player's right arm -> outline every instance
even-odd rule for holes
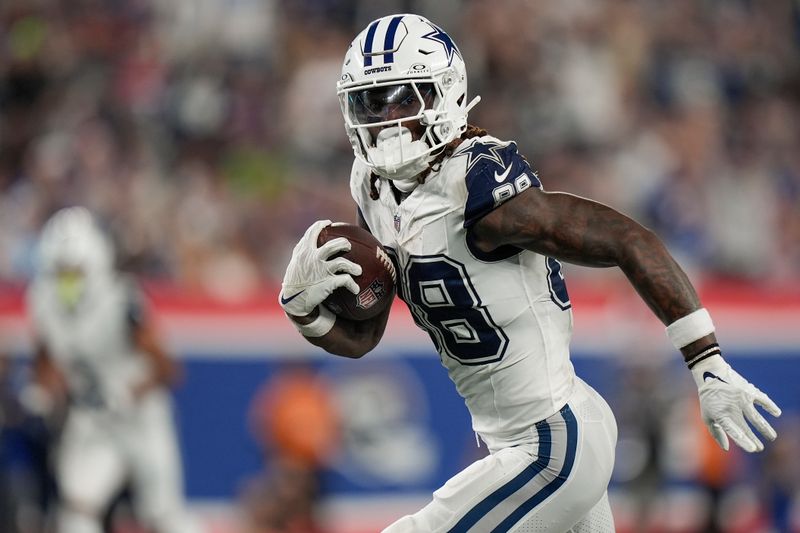
[[[279,302],[289,318],[309,342],[333,354],[351,358],[359,358],[373,349],[378,343],[384,332],[389,314],[388,308],[376,317],[363,321],[350,321],[337,316],[320,304],[336,289],[343,286],[357,295],[358,287],[352,276],[361,274],[361,266],[336,255],[349,251],[351,244],[344,238],[333,239],[318,247],[317,240],[321,230],[332,223],[328,220],[322,220],[311,225],[295,247],[283,281]]]
[[[304,336],[311,344],[318,346],[333,354],[351,358],[360,358],[377,346],[384,332],[390,312],[391,306],[387,306],[385,310],[373,318],[361,321],[352,321],[339,317],[335,317],[333,327],[322,337]],[[308,315],[303,317],[288,315],[293,322],[302,326],[319,318],[320,309],[325,309],[319,305]]]

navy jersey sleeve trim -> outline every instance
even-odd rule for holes
[[[521,192],[532,187],[541,188],[541,183],[537,176],[523,156],[518,153],[516,143],[482,140],[476,142],[456,155],[466,157],[466,177],[467,197],[464,214],[464,227],[469,228],[484,216]]]

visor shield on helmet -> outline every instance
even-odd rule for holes
[[[422,116],[422,112],[432,106],[434,97],[434,88],[432,84],[405,83],[397,85],[388,85],[354,90],[346,93],[346,106],[350,121],[355,126],[373,126],[385,123],[390,124],[398,120],[419,120]]]

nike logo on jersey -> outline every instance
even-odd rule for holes
[[[282,305],[286,305],[287,304],[304,292],[305,292],[305,289],[287,298],[284,298],[281,294],[280,300]]]
[[[494,174],[494,179],[499,183],[501,183],[505,181],[509,174],[511,170],[512,165],[510,163],[509,166],[505,168],[505,170],[502,174],[498,174],[496,170]]]
[[[703,375],[703,382],[704,382],[709,378],[713,379],[717,379],[723,382],[723,383],[727,383],[726,381],[712,373],[713,372],[706,371]]]

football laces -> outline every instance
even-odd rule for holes
[[[384,266],[388,270],[391,275],[393,282],[396,282],[396,272],[393,264],[388,256],[384,250],[379,247],[376,247],[376,257]]]

